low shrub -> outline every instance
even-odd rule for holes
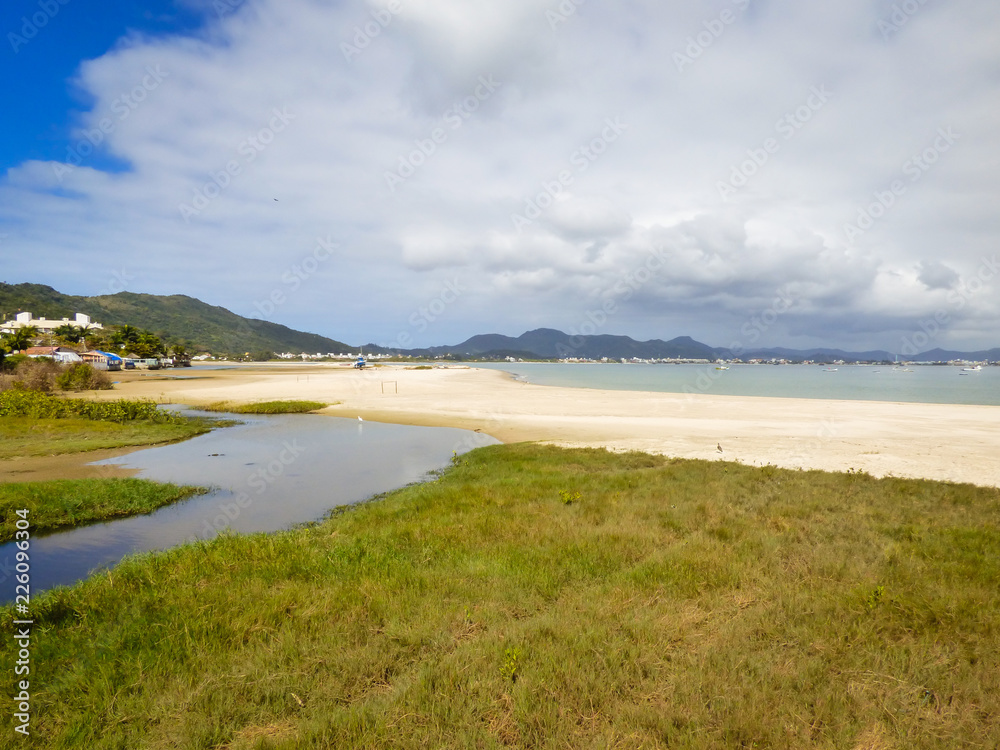
[[[18,416],[42,419],[78,417],[94,420],[121,423],[138,420],[146,420],[156,422],[172,422],[183,421],[183,417],[160,410],[155,402],[148,400],[123,400],[102,402],[83,399],[70,399],[58,398],[36,390],[28,390],[21,388],[12,388],[0,393],[0,417],[9,416]]]
[[[7,355],[0,363],[0,372],[7,373],[13,373],[20,364],[24,362],[32,361],[31,358],[23,354],[13,354],[11,355]]]
[[[27,358],[17,363],[11,381],[12,386],[23,389],[32,390],[48,393],[54,390],[56,379],[62,371],[61,366],[48,359],[39,359]]]
[[[50,393],[57,390],[68,391],[97,390],[107,390],[113,387],[110,379],[106,373],[95,369],[89,363],[79,363],[68,365],[59,364],[47,359],[36,359],[24,357],[10,366],[4,367],[5,371],[0,374],[0,391],[15,389]],[[5,365],[10,365],[11,358],[7,358]]]
[[[112,388],[112,383],[106,372],[97,370],[87,363],[78,363],[69,366],[55,378],[56,385],[60,390],[69,391],[96,390],[108,390]]]

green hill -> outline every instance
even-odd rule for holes
[[[164,296],[126,292],[96,297],[65,295],[48,286],[28,283],[13,285],[0,283],[0,316],[7,320],[20,311],[30,311],[34,316],[54,319],[71,318],[78,312],[90,315],[94,321],[106,326],[127,324],[152,331],[167,342],[186,342],[193,351],[209,351],[213,353],[239,353],[265,350],[279,352],[351,352],[352,346],[318,335],[297,331],[275,323],[242,317],[222,307],[209,305],[197,299],[183,295]]]

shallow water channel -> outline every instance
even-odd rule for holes
[[[136,469],[140,478],[213,488],[211,492],[160,509],[150,514],[100,523],[30,539],[30,582],[32,595],[60,584],[71,584],[134,553],[166,549],[191,540],[212,538],[225,529],[240,533],[280,530],[322,518],[330,509],[364,500],[371,496],[428,478],[429,473],[447,466],[455,451],[460,454],[473,448],[498,442],[490,436],[458,429],[418,427],[355,421],[316,414],[269,416],[233,415],[244,424],[219,429],[183,442],[146,449],[96,463]],[[14,545],[10,543],[0,546],[0,602],[13,601]]]

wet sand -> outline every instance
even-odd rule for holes
[[[125,477],[133,476],[138,472],[111,465],[91,466],[92,462],[124,455],[149,446],[132,446],[124,448],[98,450],[48,456],[19,457],[0,461],[0,483],[15,482],[42,481],[56,479],[71,479]]]

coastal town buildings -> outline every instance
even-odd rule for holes
[[[92,321],[89,315],[77,312],[74,319],[65,318],[59,319],[34,318],[31,312],[18,312],[13,320],[7,320],[0,324],[0,333],[12,334],[21,328],[34,327],[41,333],[49,333],[64,325],[72,325],[86,330],[97,329],[103,329],[103,325]]]

